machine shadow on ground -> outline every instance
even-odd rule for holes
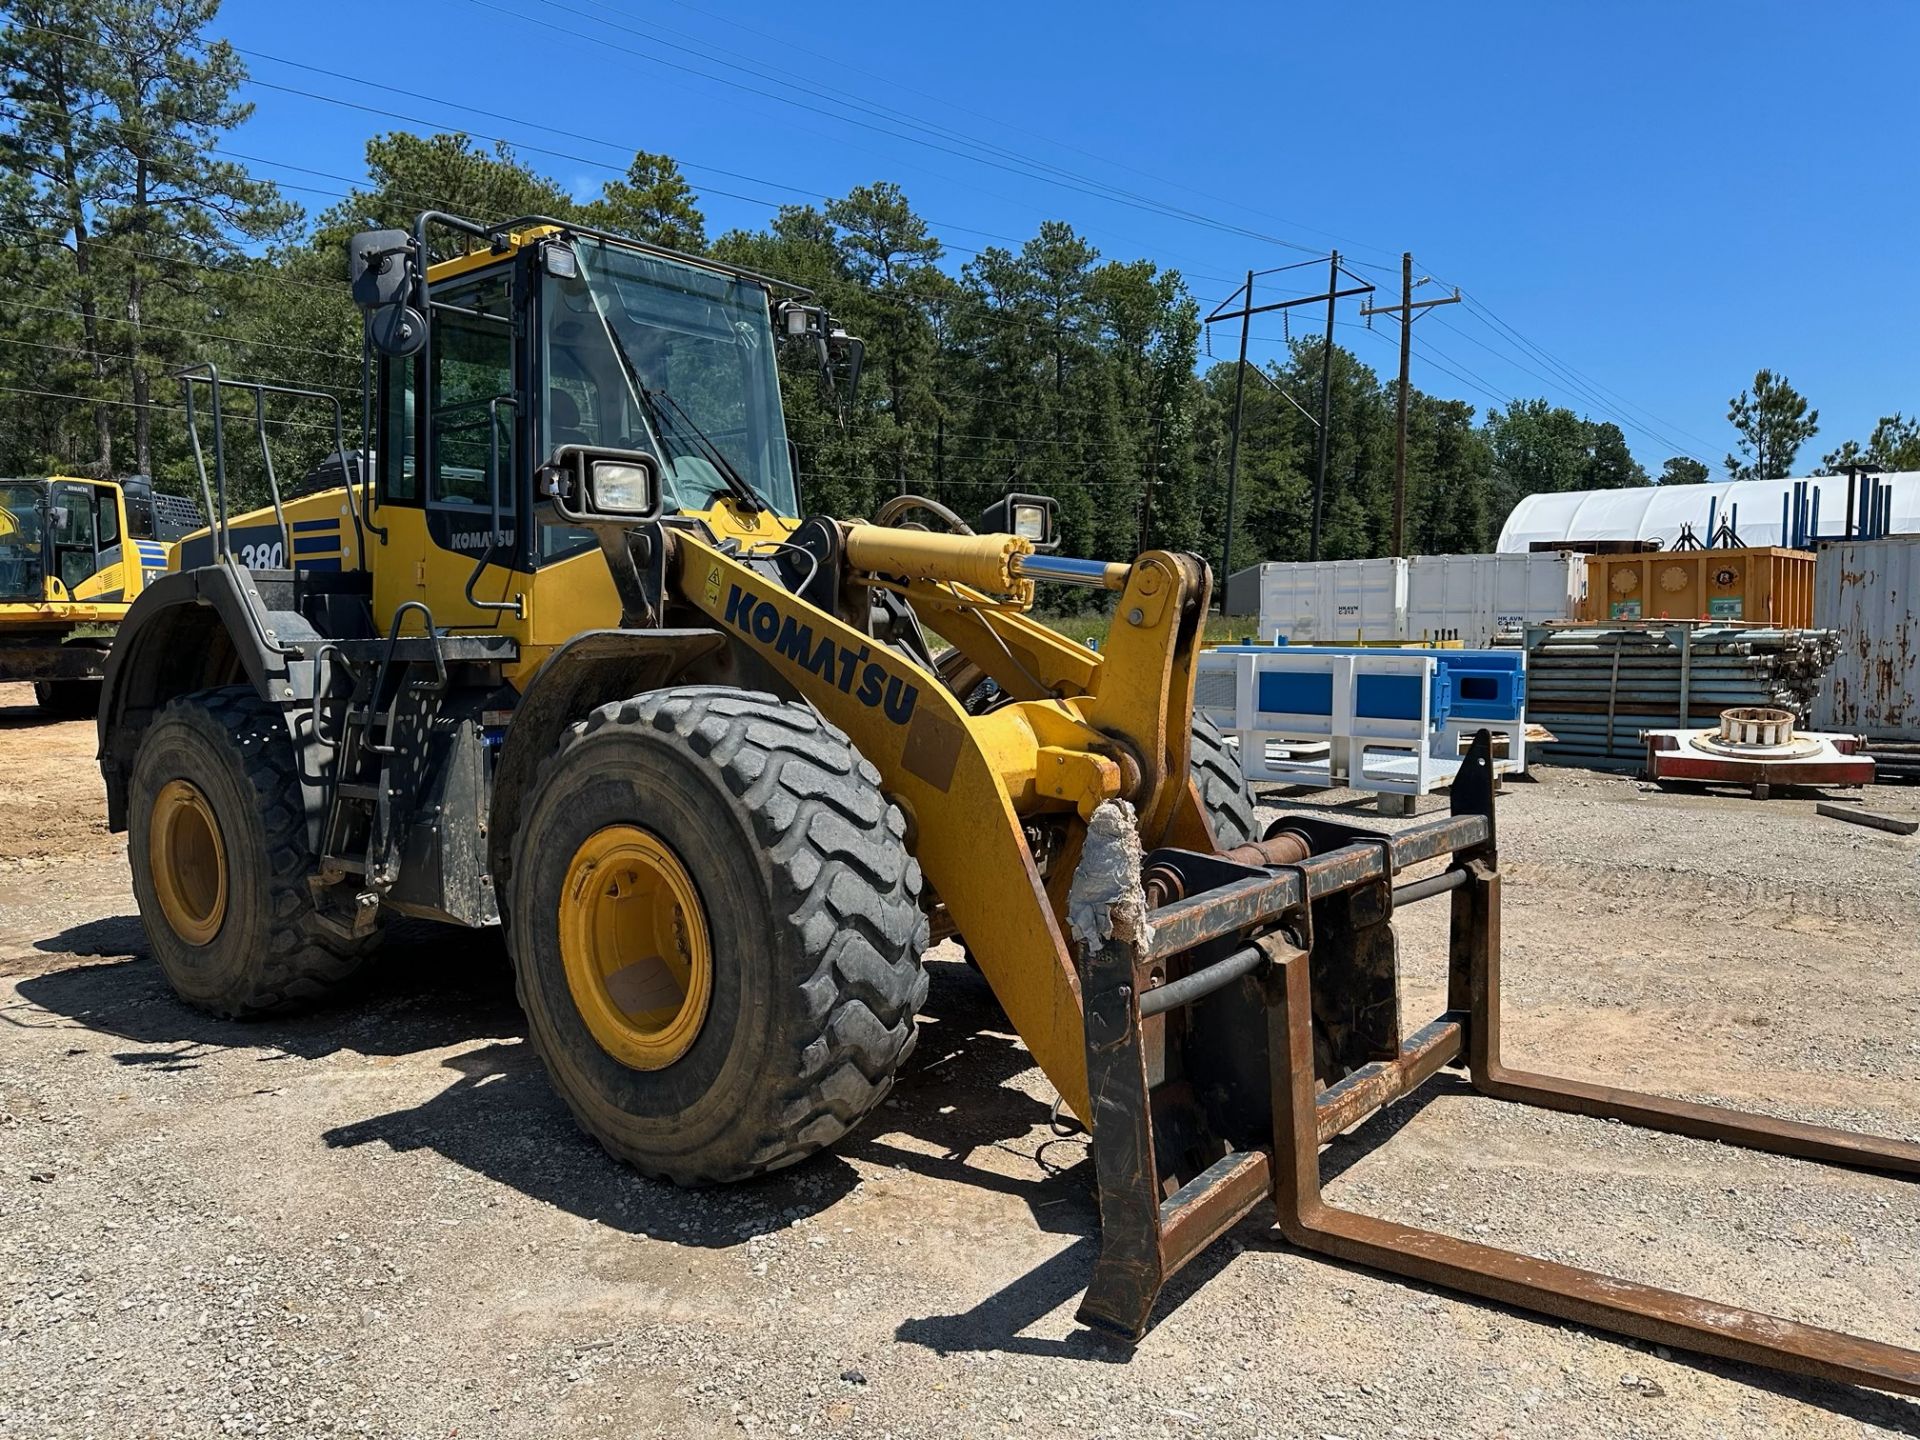
[[[885,1106],[836,1148],[760,1180],[696,1192],[646,1178],[608,1156],[578,1130],[530,1047],[499,932],[460,931],[419,922],[398,923],[368,971],[329,1004],[297,1014],[238,1023],[207,1016],[177,1000],[148,956],[137,916],[115,916],[80,924],[36,944],[41,952],[95,962],[62,965],[16,982],[21,1002],[0,1011],[0,1028],[67,1028],[75,1057],[101,1036],[114,1063],[159,1074],[192,1072],[219,1052],[256,1051],[263,1092],[288,1082],[274,1071],[300,1060],[319,1061],[340,1054],[392,1059],[465,1046],[440,1062],[452,1079],[427,1101],[326,1128],[318,1137],[334,1149],[381,1143],[396,1151],[427,1149],[513,1190],[611,1229],[705,1247],[730,1247],[830,1208],[860,1182],[851,1158],[949,1183],[997,1190],[1025,1201],[1042,1229],[1087,1236],[1098,1227],[1083,1139],[1045,1135],[1050,1107],[1006,1082],[1032,1067],[982,980],[959,962],[934,962],[934,989],[920,1039]],[[969,1161],[973,1152],[996,1147],[1036,1165],[1031,1182]],[[1037,1130],[1043,1133],[1037,1157],[1023,1148]]]

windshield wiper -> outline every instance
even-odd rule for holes
[[[678,419],[675,426],[684,435],[692,438],[738,499],[752,510],[769,511],[773,508],[754,486],[744,478],[717,445],[667,390],[647,388],[636,376],[635,381],[656,417],[656,423],[664,423],[665,416],[659,405],[664,402]]]
[[[690,435],[739,501],[753,511],[772,511],[772,507],[749,482],[744,479],[726,456],[667,391],[648,388],[631,358],[617,327],[607,321],[595,296],[595,303],[603,328],[634,389],[649,413],[657,430],[663,433],[671,426],[685,436]],[[671,407],[677,421],[670,420],[661,402]]]

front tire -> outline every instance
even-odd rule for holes
[[[920,869],[906,849],[904,816],[881,792],[879,774],[843,734],[806,706],[727,687],[677,687],[601,707],[572,729],[541,770],[515,841],[509,935],[519,993],[535,1048],[581,1127],[619,1160],[684,1185],[737,1180],[793,1163],[838,1140],[880,1103],[915,1041],[915,1017],[927,991]]]
[[[293,749],[280,713],[244,685],[189,694],[168,704],[143,736],[129,776],[128,849],[133,888],[151,949],[176,994],[190,1005],[229,1019],[280,1011],[322,998],[351,979],[378,944],[379,933],[346,940],[321,925],[306,878],[314,869]]]
[[[1217,849],[1225,851],[1263,838],[1254,799],[1235,751],[1211,720],[1196,711],[1192,718],[1192,734],[1189,756],[1189,775],[1199,791],[1204,812],[1213,830]]]

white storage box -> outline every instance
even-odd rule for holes
[[[1522,554],[1475,554],[1415,556],[1409,563],[1406,639],[1415,642],[1457,638],[1467,648],[1486,648],[1502,636],[1517,639],[1527,625],[1575,618],[1587,592],[1587,564],[1585,554],[1559,551]]]
[[[1374,559],[1268,564],[1261,566],[1259,618],[1261,640],[1270,642],[1279,636],[1294,644],[1320,643],[1327,644],[1392,643],[1406,640],[1409,561],[1395,556]]]

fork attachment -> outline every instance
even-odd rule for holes
[[[1117,905],[1115,935],[1079,948],[1103,1245],[1078,1315],[1083,1323],[1130,1342],[1144,1334],[1157,1296],[1169,1277],[1270,1196],[1284,1237],[1302,1248],[1645,1341],[1843,1383],[1920,1395],[1920,1353],[1343,1210],[1321,1198],[1318,1149],[1449,1067],[1465,1070],[1484,1095],[1777,1153],[1906,1176],[1920,1176],[1920,1145],[1508,1069],[1499,1058],[1499,887],[1489,734],[1480,733],[1452,789],[1451,814],[1390,835],[1295,816],[1278,823],[1264,845],[1221,855],[1162,849],[1145,857],[1146,926],[1127,923],[1127,905]],[[1448,1010],[1420,1029],[1403,1035],[1398,1012],[1394,908],[1445,894],[1452,898]],[[1429,878],[1395,884],[1401,870],[1445,856],[1450,866]]]

